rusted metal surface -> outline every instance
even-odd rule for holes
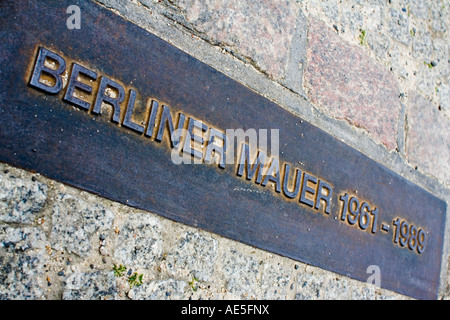
[[[375,265],[380,267],[382,287],[418,298],[437,298],[444,233],[446,205],[443,201],[261,96],[160,39],[96,4],[79,0],[82,14],[81,29],[68,30],[66,25],[68,1],[51,0],[43,2],[2,1],[0,13],[1,40],[0,61],[0,161],[40,173],[51,178],[125,204],[153,212],[165,217],[363,281],[369,279],[368,266]],[[196,165],[175,165],[171,159],[171,150],[178,140],[168,140],[169,127],[158,128],[156,118],[173,116],[173,130],[179,122],[194,132],[214,127],[223,132],[227,129],[279,129],[280,146],[279,163],[281,180],[278,185],[264,176],[248,179],[248,172],[232,164],[221,166],[203,163]],[[201,120],[200,126],[189,118]]]

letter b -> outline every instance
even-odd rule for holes
[[[31,79],[29,84],[34,87],[42,90],[48,93],[55,94],[59,92],[62,88],[63,84],[61,76],[65,70],[66,64],[64,59],[58,55],[42,47],[39,47],[38,55]],[[40,81],[41,77],[43,74],[52,78],[54,83],[53,85],[49,85],[45,83]],[[57,63],[58,65],[57,69],[52,69],[44,65],[47,58]]]

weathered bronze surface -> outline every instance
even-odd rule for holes
[[[0,13],[0,161],[24,168],[116,201],[153,212],[165,217],[363,281],[369,278],[368,266],[379,266],[382,287],[418,298],[437,298],[444,234],[446,203],[277,105],[164,41],[96,4],[86,1],[78,1],[82,13],[81,29],[68,30],[66,9],[72,1],[51,0],[47,1],[2,1]],[[218,154],[227,154],[231,140],[224,144],[226,129],[279,129],[279,156],[260,153],[258,159],[266,164],[265,169],[250,165],[244,160],[254,161],[258,156],[245,146],[237,148],[235,164],[221,162],[208,164],[213,150]],[[171,153],[173,147],[183,147],[192,159],[200,158],[200,164],[173,164]],[[178,128],[188,129],[191,140],[170,133]]]

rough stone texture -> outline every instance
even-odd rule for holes
[[[128,292],[128,297],[133,300],[177,300],[186,299],[185,289],[188,285],[188,283],[184,281],[171,279],[155,281],[150,282],[138,287],[134,287]]]
[[[261,283],[262,297],[264,299],[272,300],[281,299],[286,296],[289,286],[291,279],[291,270],[284,265],[269,263],[265,263],[263,267]]]
[[[398,128],[398,119],[400,111],[399,88],[394,78],[385,69],[370,58],[359,48],[345,43],[335,33],[319,20],[310,18],[308,40],[307,63],[305,71],[305,83],[308,95],[312,102],[337,119],[345,119],[356,126],[366,129],[375,140],[381,142],[390,150],[397,148],[396,139]]]
[[[7,225],[0,225],[0,242],[1,248],[3,248],[10,252],[24,252],[30,249],[42,249],[45,247],[46,237],[44,233],[39,229],[34,227],[14,228]]]
[[[414,93],[410,93],[409,98],[409,104],[407,112],[407,138],[406,151],[407,159],[413,166],[417,166],[419,170],[433,176],[448,185],[450,185],[450,122],[448,118],[444,117],[438,109],[424,98]]]
[[[295,281],[293,284],[295,294],[294,299],[299,300],[383,300],[400,299],[394,295],[387,294],[375,286],[367,283],[357,285],[355,280],[343,278],[326,272],[323,270],[309,266],[304,266],[296,276]]]
[[[94,272],[76,272],[68,276],[64,283],[63,300],[109,300],[117,298],[117,284],[113,272],[106,272],[96,271]]]
[[[433,51],[432,40],[430,32],[425,29],[425,28],[422,27],[417,30],[416,30],[414,34],[412,46],[412,50],[414,58],[417,58],[427,60],[432,53]]]
[[[409,9],[411,13],[412,14],[418,17],[423,19],[427,19],[428,17],[428,6],[427,1],[423,0],[411,0],[409,3]]]
[[[161,235],[162,227],[160,223],[156,218],[144,213],[139,213],[137,214],[128,215],[125,222],[118,230],[119,234],[117,238],[115,246],[114,257],[117,262],[128,266],[143,267],[148,268],[153,265],[155,265],[155,261],[161,257],[162,251],[162,244]]]
[[[223,275],[226,283],[226,289],[238,297],[245,299],[250,299],[256,296],[255,288],[258,286],[259,264],[257,260],[250,256],[245,255],[233,248],[229,248],[229,250],[225,256],[224,264],[222,268]]]
[[[93,204],[76,198],[67,194],[59,194],[53,208],[52,217],[53,226],[51,232],[51,242],[53,247],[60,250],[64,248],[70,253],[73,252],[80,256],[85,257],[89,254],[92,249],[91,239],[96,232],[106,231],[111,228],[113,220],[113,214],[103,206],[99,204]]]
[[[324,284],[324,275],[319,273],[319,275],[312,273],[303,273],[305,274],[300,274],[297,281],[298,283],[297,289],[298,291],[295,296],[295,300],[304,300],[308,299],[315,300],[322,298],[321,294],[325,287]]]
[[[398,41],[406,45],[410,45],[411,39],[409,25],[409,18],[406,12],[394,9],[390,9],[390,18],[389,22],[390,32],[393,38]]]
[[[0,300],[35,300],[45,298],[44,293],[45,288],[43,267],[46,262],[44,249],[44,245],[46,238],[44,233],[40,230],[33,227],[17,228],[1,225],[0,228]]]
[[[431,12],[428,17],[429,17],[431,21],[431,25],[433,30],[439,32],[444,32],[448,31],[449,23],[450,25],[449,16],[450,8],[449,1],[429,1],[430,10]]]
[[[194,277],[200,281],[211,281],[212,274],[213,274],[218,252],[217,242],[215,239],[201,235],[198,233],[187,232],[181,236],[174,249],[166,255],[165,264],[172,276],[180,276],[189,278]]]
[[[450,119],[450,85],[442,85],[439,90],[441,103],[440,105],[443,110]]]
[[[257,67],[276,79],[283,78],[288,59],[290,47],[295,31],[299,14],[299,6],[293,1],[237,1],[221,0],[212,2],[203,0],[175,0],[170,2],[180,8],[189,27],[205,35],[209,41],[220,44],[244,58],[254,62]]]
[[[8,172],[2,171],[0,174],[0,221],[19,223],[33,223],[37,215],[41,210],[44,205],[47,198],[47,186],[37,181],[33,181],[32,179],[25,181]]]

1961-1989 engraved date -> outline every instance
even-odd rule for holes
[[[341,213],[340,221],[345,222],[351,225],[357,225],[362,230],[369,230],[372,234],[376,233],[378,226],[378,208],[371,208],[367,202],[359,200],[356,196],[351,196],[346,193],[338,198],[343,202]],[[392,221],[394,227],[393,238],[393,243],[397,244],[401,247],[409,248],[412,251],[416,251],[420,254],[424,252],[426,240],[426,234],[423,229],[419,228],[403,219],[399,218]],[[385,232],[389,232],[390,226],[383,223],[380,228]]]

